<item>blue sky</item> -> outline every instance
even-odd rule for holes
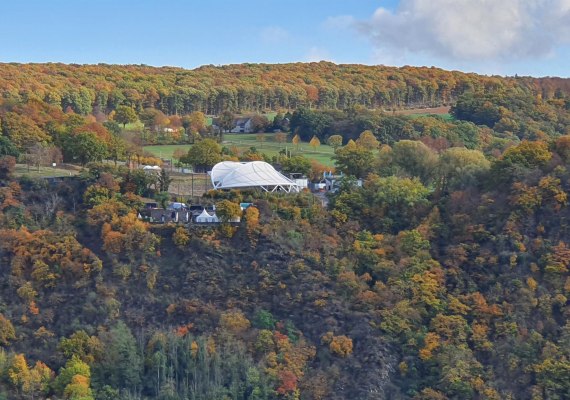
[[[200,65],[251,62],[287,62],[329,60],[333,62],[394,65],[423,65],[500,75],[570,76],[570,0],[410,0],[291,0],[287,1],[261,0],[174,0],[170,1],[130,0],[14,0],[3,3],[0,27],[0,62],[39,62],[145,64],[158,66],[167,65],[193,68]]]

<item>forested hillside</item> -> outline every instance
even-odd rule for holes
[[[204,67],[193,71],[131,66],[1,65],[0,120],[0,399],[41,399],[98,400],[125,399],[195,400],[488,399],[561,400],[570,398],[570,208],[570,100],[566,80],[486,77],[431,69],[348,66],[317,64]],[[219,161],[267,159],[285,172],[302,173],[319,182],[324,167],[306,158],[282,153],[270,159],[254,148],[240,152],[204,126],[204,112],[221,113],[282,107],[291,112],[274,117],[283,124],[280,139],[294,147],[296,140],[326,141],[334,150],[335,171],[344,173],[336,191],[327,194],[327,207],[311,193],[283,194],[252,191],[208,191],[198,202],[215,207],[223,223],[212,226],[149,222],[142,220],[143,196],[164,204],[176,198],[168,193],[169,171],[150,175],[138,167],[147,161],[138,141],[178,133],[178,140],[194,142],[180,160],[206,169]],[[409,106],[450,102],[452,116],[404,116],[365,107]],[[80,172],[57,180],[32,176],[35,167],[64,160]],[[29,173],[16,172],[16,163],[33,165]],[[144,124],[132,131],[126,127],[139,119]],[[239,203],[254,203],[242,214]],[[241,215],[239,225],[227,222]]]
[[[196,111],[217,115],[224,111],[243,112],[285,109],[293,110],[303,106],[324,109],[346,109],[356,105],[374,108],[422,107],[453,103],[459,95],[468,91],[492,92],[509,88],[542,96],[546,100],[570,91],[569,79],[547,78],[542,79],[490,77],[432,68],[337,65],[328,62],[268,65],[270,64],[242,64],[217,67],[205,66],[192,70],[168,67],[159,68],[143,66],[39,64],[0,64],[0,97],[18,101],[36,99],[85,115],[94,111],[109,113],[120,105],[126,105],[139,110],[150,107],[156,108],[167,114],[186,114]]]

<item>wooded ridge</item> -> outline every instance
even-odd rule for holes
[[[167,114],[185,114],[196,111],[217,115],[226,110],[241,112],[287,109],[293,110],[303,106],[324,109],[344,109],[357,105],[372,108],[426,107],[453,103],[459,95],[468,91],[492,92],[509,88],[532,93],[548,99],[570,92],[570,79],[488,76],[424,67],[396,67],[353,65],[338,65],[328,62],[313,63],[269,64],[241,64],[221,66],[204,66],[191,70],[172,67],[153,67],[141,65],[83,65],[54,63],[38,64],[0,64],[0,93],[3,98],[18,100],[38,99],[65,108],[70,107],[77,113],[88,114],[95,109],[107,114],[122,104],[141,110],[150,107],[156,108]]]

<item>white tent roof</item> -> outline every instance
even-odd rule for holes
[[[208,213],[207,213],[206,209],[203,209],[202,213],[196,218],[209,218],[212,216]]]
[[[204,209],[201,214],[196,217],[195,221],[199,223],[206,223],[210,222],[211,223],[215,222],[215,223],[219,222],[219,218],[217,217],[215,213],[211,215]]]
[[[224,161],[215,165],[211,172],[212,183],[215,189],[222,189],[245,188],[258,187],[266,191],[273,191],[282,190],[288,192],[294,191],[298,193],[299,189],[297,184],[277,171],[269,164],[263,161],[241,162]]]

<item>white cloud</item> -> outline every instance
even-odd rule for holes
[[[395,54],[409,52],[437,56],[453,60],[507,60],[526,59],[551,55],[559,44],[570,43],[570,0],[401,0],[399,7],[393,12],[380,7],[368,21],[355,21],[352,25],[360,32],[371,39],[378,49],[388,49]],[[337,22],[348,21],[347,16],[342,16]]]
[[[276,26],[271,26],[265,28],[261,30],[260,34],[261,40],[265,43],[270,44],[274,44],[286,42],[291,37],[288,31],[280,27]]]
[[[371,59],[374,64],[390,66],[401,66],[410,63],[414,63],[410,59],[409,55],[404,52],[398,52],[392,51],[388,49],[378,47],[373,50]]]
[[[326,49],[315,46],[312,46],[308,51],[305,56],[305,60],[308,62],[317,62],[326,60],[327,61],[332,61],[329,53]]]
[[[349,28],[355,24],[356,20],[353,16],[347,15],[342,15],[340,16],[332,16],[327,18],[322,25],[324,28],[332,30]]]

